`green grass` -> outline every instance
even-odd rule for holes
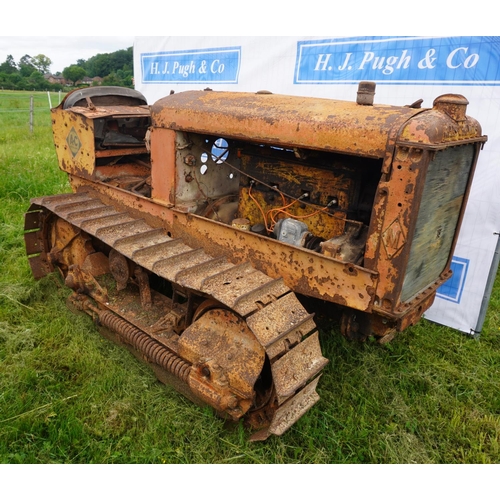
[[[6,109],[29,107],[29,93],[0,92],[0,372],[0,463],[153,463],[280,464],[305,463],[500,463],[500,390],[498,376],[500,365],[500,279],[495,284],[491,303],[480,340],[473,340],[456,331],[424,320],[400,335],[389,345],[347,343],[339,334],[336,324],[322,324],[321,338],[325,356],[331,360],[319,384],[320,402],[283,436],[260,443],[249,443],[247,430],[237,424],[230,425],[215,417],[210,409],[199,408],[173,390],[158,383],[150,370],[124,350],[101,337],[89,317],[73,314],[64,306],[68,293],[56,274],[34,281],[24,252],[23,217],[31,197],[69,191],[66,175],[58,170],[52,139],[46,93],[34,94],[36,106],[34,133],[29,132],[29,117],[25,111],[2,113]],[[52,103],[58,102],[54,93]]]

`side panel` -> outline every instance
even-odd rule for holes
[[[172,130],[155,128],[151,130],[151,171],[152,197],[158,201],[172,206],[175,202],[175,173],[176,143],[175,145],[176,133]]]
[[[240,262],[248,260],[258,269],[274,278],[282,277],[287,285],[298,293],[332,302],[359,310],[371,311],[378,275],[351,263],[341,262],[311,251],[287,244],[246,231],[240,230],[193,215],[174,213],[173,236],[182,238],[189,245],[202,245],[206,252],[213,255],[224,255],[233,262]]]
[[[380,182],[375,199],[365,257],[365,266],[370,269],[378,271],[380,275],[377,291],[376,306],[388,314],[393,313],[397,305],[415,222],[414,215],[418,209],[418,203],[422,190],[422,182],[429,159],[427,152],[421,149],[398,147],[396,151],[393,163],[387,178]]]
[[[376,273],[352,264],[335,260],[317,253],[238,229],[188,213],[179,212],[147,199],[138,197],[122,190],[113,190],[102,184],[91,183],[80,178],[71,178],[72,186],[77,190],[94,190],[103,201],[123,205],[155,227],[164,227],[173,238],[181,238],[184,243],[194,248],[203,248],[206,253],[215,257],[224,256],[234,263],[250,261],[255,268],[274,278],[282,277],[287,285],[298,293],[332,302],[358,310],[371,311],[378,277]]]
[[[92,179],[94,174],[95,160],[94,131],[94,127],[93,120],[87,118],[79,114],[64,110],[60,108],[55,108],[51,110],[53,129],[53,134],[56,151],[60,168],[65,171],[88,179]]]

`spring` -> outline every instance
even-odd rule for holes
[[[187,382],[190,373],[191,365],[186,362],[157,341],[136,327],[109,311],[98,311],[99,319],[102,325],[108,328],[124,339],[129,344],[143,354],[152,362],[158,365],[185,382]]]

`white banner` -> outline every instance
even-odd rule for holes
[[[296,37],[201,37],[136,37],[134,45],[134,64],[135,88],[143,93],[150,104],[174,91],[211,89],[215,90],[250,91],[268,90],[274,93],[332,98],[355,101],[358,81],[366,80],[377,82],[375,103],[407,105],[423,98],[423,107],[430,107],[437,96],[448,93],[462,94],[470,101],[466,113],[478,120],[489,139],[480,157],[458,243],[452,263],[453,277],[439,289],[434,305],[425,315],[428,319],[473,334],[479,318],[487,281],[500,229],[500,186],[500,176],[497,170],[500,142],[500,37],[344,37],[340,38]]]

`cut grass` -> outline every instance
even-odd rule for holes
[[[101,337],[89,317],[71,313],[64,304],[69,293],[56,273],[34,282],[24,253],[23,216],[32,197],[70,191],[65,174],[59,171],[52,140],[46,94],[36,94],[35,132],[31,136],[24,110],[21,115],[0,113],[0,249],[2,256],[0,264],[0,463],[181,463],[251,464],[332,463],[499,463],[500,395],[498,376],[500,365],[500,279],[496,281],[481,340],[473,340],[456,331],[424,320],[386,345],[349,343],[340,336],[336,323],[321,322],[321,340],[325,356],[331,359],[319,383],[320,402],[280,438],[272,438],[262,443],[248,443],[249,432],[239,424],[228,424],[215,417],[211,409],[197,407],[175,391],[157,382],[150,369],[124,350]],[[29,100],[29,93],[0,93],[0,109],[15,107],[8,99]]]

